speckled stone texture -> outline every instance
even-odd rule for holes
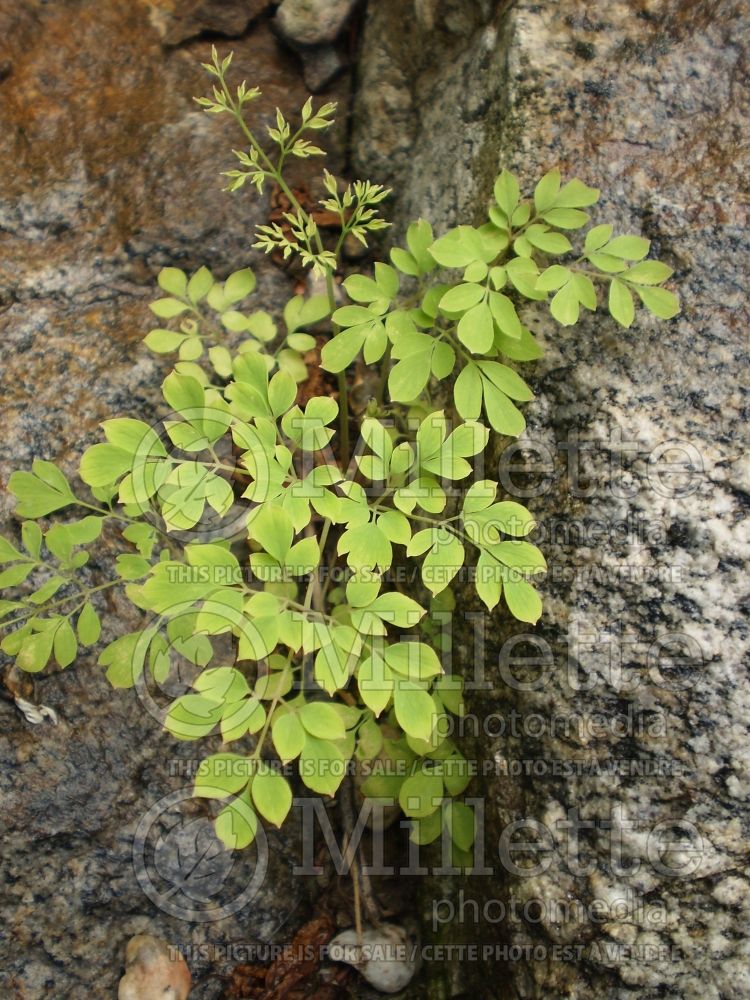
[[[227,4],[98,0],[22,3],[0,0],[0,355],[3,443],[0,453],[0,514],[4,531],[18,531],[6,482],[13,468],[28,468],[35,456],[59,461],[70,475],[83,449],[99,438],[98,422],[112,415],[152,416],[169,362],[156,359],[139,343],[153,322],[147,309],[158,269],[168,263],[190,269],[206,262],[220,277],[251,262],[259,276],[258,305],[277,313],[291,290],[285,274],[249,248],[253,228],[269,211],[250,194],[228,196],[218,173],[232,165],[231,147],[238,143],[228,123],[202,113],[191,100],[209,87],[199,62],[208,60],[214,33],[240,36],[219,44],[221,52],[234,48],[236,73],[265,90],[256,110],[264,122],[272,120],[275,105],[298,109],[307,97],[297,58],[281,49],[270,28],[266,3]],[[5,693],[0,698],[0,996],[14,1000],[112,998],[122,971],[125,943],[132,934],[151,933],[178,947],[198,949],[187,956],[196,982],[191,998],[216,997],[223,988],[221,979],[206,977],[244,960],[242,953],[212,952],[209,946],[288,940],[308,912],[311,881],[290,876],[296,825],[269,840],[269,873],[265,886],[241,912],[212,924],[172,916],[144,896],[134,871],[133,838],[140,821],[155,802],[192,784],[188,766],[194,748],[171,740],[133,692],[114,692],[96,663],[96,649],[64,672],[50,671],[36,680],[32,697],[58,711],[60,725],[29,726]],[[218,899],[230,901],[241,895],[255,871],[255,860],[242,854],[229,872],[210,853],[202,816],[185,800],[167,808],[154,825],[164,836],[157,882],[167,892],[178,848],[190,868],[197,853],[207,852],[204,891],[216,875]],[[99,603],[106,641],[139,626],[140,620],[121,599]],[[112,577],[107,546],[87,570],[95,583]],[[344,80],[327,98],[347,100]],[[179,892],[171,897],[188,906],[191,898]],[[193,41],[174,48],[187,34]]]
[[[384,1],[370,7],[363,49],[354,143],[359,168],[397,191],[397,230],[419,213],[436,221],[438,230],[481,213],[500,165],[516,169],[532,186],[541,171],[557,165],[605,192],[595,217],[651,238],[654,254],[673,265],[684,313],[668,324],[639,315],[630,332],[601,315],[564,330],[531,309],[526,318],[547,349],[530,378],[538,398],[526,408],[530,424],[515,452],[506,452],[499,464],[540,520],[539,541],[549,557],[544,616],[532,640],[512,645],[520,631],[494,617],[483,653],[464,637],[465,669],[483,656],[492,690],[472,692],[472,707],[481,720],[496,712],[479,756],[499,773],[487,778],[487,858],[497,874],[466,886],[466,895],[498,900],[507,909],[489,908],[505,947],[480,974],[467,963],[450,977],[449,997],[473,983],[474,995],[523,998],[737,1000],[750,996],[748,842],[748,611],[747,308],[747,5],[696,0],[478,4]],[[538,874],[518,873],[498,861],[498,839],[516,820],[529,822],[514,839],[540,842],[546,850],[514,855],[516,865],[538,864]],[[443,940],[471,938],[472,908],[465,907],[463,924],[441,927]]]

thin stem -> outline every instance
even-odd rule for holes
[[[24,614],[20,615],[15,618],[2,622],[2,628],[4,629],[15,624],[22,622],[36,613],[47,611],[60,606],[70,601],[83,599],[82,603],[86,602],[90,595],[100,591],[124,582],[121,578],[95,587],[86,589],[59,599],[48,604],[33,608],[29,608]],[[72,614],[76,611],[74,609],[68,614]]]
[[[312,571],[308,585],[305,598],[304,606],[309,607],[313,606],[318,613],[324,613],[320,591],[317,568]],[[319,559],[322,560],[331,526],[331,522],[330,518],[326,518],[321,532],[319,544]],[[313,603],[315,596],[317,591],[317,601],[318,607]]]
[[[258,760],[262,751],[274,711],[282,697],[278,691],[274,695],[274,696],[268,709],[264,725],[255,748],[250,759]],[[289,658],[287,661],[287,668],[289,665]]]
[[[264,163],[268,173],[277,183],[292,207],[306,223],[310,221],[310,215],[304,209],[285,181],[281,172],[273,163],[247,125],[240,109],[235,103],[227,86],[221,76],[221,82],[232,114],[239,125],[243,133]],[[341,372],[338,377],[342,468],[346,469],[349,461],[349,434],[348,391],[345,372]],[[331,268],[325,267],[327,295],[331,316],[336,308],[333,279],[333,272]],[[324,248],[317,225],[314,225],[313,236],[318,253],[322,253]],[[332,322],[333,336],[338,333],[337,325]],[[337,245],[337,260],[339,247]]]

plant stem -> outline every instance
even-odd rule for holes
[[[307,589],[304,603],[305,607],[312,607],[320,613],[324,612],[322,605],[322,597],[320,591],[317,567],[311,574]],[[326,544],[331,526],[331,522],[330,518],[326,518],[320,535],[319,548],[320,561],[322,561]],[[314,598],[317,593],[319,607],[315,607]]]
[[[20,623],[35,613],[40,613],[60,606],[70,601],[83,598],[83,604],[87,600],[91,594],[125,582],[123,579],[117,579],[95,587],[86,589],[59,599],[48,604],[37,607],[31,608],[25,613],[2,623],[3,629],[9,626]],[[70,614],[75,613],[72,610]]]
[[[306,222],[310,222],[310,215],[304,209],[285,181],[280,170],[274,165],[246,123],[240,109],[235,103],[228,88],[222,79],[222,83],[232,114],[245,136],[261,158],[269,175],[273,178],[289,201],[290,205]],[[345,372],[341,372],[338,377],[342,468],[346,470],[349,460],[349,435],[348,390]],[[329,268],[325,268],[327,294],[331,316],[336,309],[333,279],[333,271]],[[318,252],[322,254],[324,247],[316,224],[313,231],[313,236]],[[333,337],[338,333],[337,325],[332,322]]]

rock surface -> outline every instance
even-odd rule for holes
[[[360,0],[283,0],[275,16],[275,23],[282,36],[295,45],[319,45],[335,41],[343,29]]]
[[[353,143],[359,172],[396,189],[398,229],[420,213],[444,228],[482,215],[498,167],[516,169],[530,184],[555,164],[604,190],[596,218],[643,234],[674,268],[684,312],[668,324],[641,315],[627,334],[600,315],[566,331],[533,311],[527,319],[547,349],[531,380],[538,399],[526,408],[530,426],[502,468],[541,522],[539,540],[551,562],[543,620],[527,643],[497,618],[488,626],[484,654],[463,634],[466,665],[483,656],[492,690],[472,692],[472,707],[480,721],[498,712],[481,754],[499,772],[486,783],[487,858],[496,875],[464,886],[495,918],[501,948],[489,969],[480,962],[433,969],[447,983],[434,994],[449,997],[470,989],[483,996],[593,1000],[664,997],[686,1000],[739,1000],[750,993],[746,932],[748,908],[748,792],[747,571],[747,392],[737,374],[747,369],[747,6],[737,2],[622,0],[596,7],[581,0],[509,4],[382,0],[368,9]],[[515,839],[539,841],[546,850],[513,856],[518,865],[537,864],[538,872],[520,872],[498,857],[498,840],[513,822],[526,822]],[[471,905],[443,929],[444,940],[471,939],[476,930]]]
[[[0,458],[0,483],[38,457],[59,461],[71,475],[84,448],[99,438],[98,422],[115,413],[150,418],[169,362],[156,359],[139,343],[151,325],[147,308],[159,268],[170,263],[189,269],[206,262],[220,277],[250,262],[259,276],[258,304],[276,313],[290,293],[288,278],[250,247],[253,226],[267,217],[268,205],[249,195],[225,195],[218,172],[232,165],[231,149],[237,142],[230,126],[197,110],[191,99],[209,88],[199,63],[210,58],[211,38],[171,50],[168,30],[180,21],[184,32],[245,33],[219,49],[235,49],[234,73],[262,86],[264,97],[254,106],[262,121],[271,123],[276,105],[295,111],[308,97],[296,59],[282,50],[263,17],[247,27],[256,5],[102,0],[0,2],[0,156],[4,165],[0,207],[0,350],[4,444]],[[113,692],[92,650],[64,672],[48,671],[24,697],[55,709],[60,724],[29,724],[4,691],[0,701],[0,826],[3,862],[0,872],[0,995],[15,1000],[110,998],[116,993],[125,942],[134,934],[156,934],[184,951],[196,981],[190,1000],[219,996],[223,985],[203,973],[225,970],[244,958],[226,946],[283,940],[305,916],[313,881],[290,877],[292,851],[299,830],[293,825],[269,838],[267,878],[262,887],[251,884],[263,858],[252,854],[227,857],[212,836],[209,819],[190,802],[194,749],[168,738],[135,692]],[[104,626],[103,643],[141,624],[124,601],[98,603]],[[240,902],[224,919],[207,923],[188,914],[218,903]],[[17,531],[10,495],[0,490],[1,531]],[[95,583],[110,578],[106,553],[89,567]],[[134,860],[134,839],[143,820],[144,860]],[[212,20],[208,12],[232,9],[238,21]],[[347,81],[327,97],[347,102]],[[338,150],[331,169],[341,168]]]

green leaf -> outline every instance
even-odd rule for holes
[[[16,549],[8,539],[3,536],[0,536],[0,564],[25,559],[24,554]]]
[[[410,834],[410,840],[415,843],[422,845],[426,845],[434,842],[441,835],[443,824],[443,811],[438,809],[428,816],[420,818],[412,818],[412,828]]]
[[[253,802],[260,815],[275,826],[281,827],[288,814],[292,804],[292,791],[286,779],[281,775],[272,770],[266,764],[261,764],[258,772],[252,781],[251,790]]]
[[[616,278],[613,278],[610,284],[609,295],[609,310],[611,315],[621,326],[628,328],[632,324],[634,317],[634,307],[633,298],[631,293],[627,286]]]
[[[78,647],[78,642],[68,619],[62,619],[54,633],[54,639],[53,646],[55,658],[59,666],[62,668],[69,666],[76,658]]]
[[[442,593],[459,571],[464,562],[465,554],[464,546],[456,536],[439,527],[436,534],[436,541],[434,546],[425,558],[422,567],[422,580],[425,586],[434,594]]]
[[[159,273],[157,280],[159,287],[170,295],[180,297],[185,297],[187,289],[187,277],[183,271],[174,267],[165,267]]]
[[[458,324],[457,331],[458,337],[473,354],[486,354],[492,346],[494,341],[494,327],[492,315],[489,305],[485,302],[480,302],[479,304],[469,309],[462,317]]]
[[[534,625],[542,615],[542,602],[537,592],[526,580],[516,579],[511,576],[505,580],[503,588],[506,602],[514,618]]]
[[[360,274],[353,274],[346,278],[343,283],[344,288],[351,299],[359,303],[368,303],[373,302],[382,297],[382,291],[373,279]]]
[[[539,276],[539,270],[536,264],[532,259],[525,257],[516,257],[508,261],[505,269],[508,278],[515,289],[526,298],[542,302],[546,297],[545,293],[536,289],[536,282]]]
[[[305,730],[298,716],[292,713],[282,714],[276,713],[272,723],[272,734],[274,746],[282,762],[287,763],[298,756],[301,752],[305,742],[306,736]]]
[[[15,472],[10,476],[8,487],[19,502],[15,511],[17,515],[34,519],[68,506],[76,501],[64,474],[51,463],[36,459],[32,466],[32,474],[24,471]]]
[[[338,789],[346,773],[345,756],[340,746],[332,741],[314,737],[308,734],[301,753],[299,767],[303,783],[312,790],[320,794],[333,796]]]
[[[292,545],[294,533],[293,525],[289,514],[280,507],[265,504],[251,523],[250,530],[250,536],[260,542],[264,549],[282,565]]]
[[[531,390],[520,376],[512,369],[507,366],[495,361],[480,361],[477,366],[479,370],[495,387],[499,389],[512,399],[520,401],[528,401],[534,398]]]
[[[540,275],[536,282],[536,288],[543,291],[557,290],[567,283],[571,277],[571,271],[563,266],[555,264],[545,269]]]
[[[452,802],[447,803],[445,814],[445,822],[453,841],[461,850],[468,851],[472,846],[476,837],[475,818],[473,810],[461,802]]]
[[[173,318],[183,313],[189,308],[188,305],[174,298],[169,297],[156,300],[148,306],[154,314],[161,319],[166,319]]]
[[[165,329],[152,329],[144,339],[144,341],[147,347],[156,353],[163,354],[170,353],[175,351],[189,338],[184,334]]]
[[[555,294],[550,303],[550,311],[555,319],[563,326],[570,326],[575,324],[579,319],[580,305],[574,282],[570,281]]]
[[[297,392],[297,387],[295,381],[287,372],[279,371],[271,378],[268,388],[268,398],[273,416],[277,418],[286,412],[294,403]]]
[[[345,306],[335,311],[332,318],[334,323],[342,327],[350,327],[357,326],[368,323],[376,318],[375,314],[368,309],[361,306]]]
[[[101,630],[101,624],[96,611],[91,603],[87,601],[78,617],[77,626],[78,637],[82,645],[88,646],[97,642],[100,636]]]
[[[340,715],[333,704],[322,702],[311,702],[302,706],[299,712],[299,717],[305,729],[312,735],[320,738],[337,740],[345,738],[346,732],[345,727]]]
[[[542,177],[536,186],[534,194],[534,202],[537,214],[540,215],[555,204],[560,188],[560,173],[558,169],[554,169]]]
[[[517,340],[500,335],[496,340],[496,344],[500,353],[507,358],[518,361],[526,361],[535,360],[543,356],[543,352],[528,329],[521,326],[521,336]]]
[[[133,455],[144,458],[148,455],[157,455],[162,458],[166,457],[167,452],[155,429],[141,420],[134,420],[128,417],[120,417],[113,420],[105,420],[102,424],[104,435],[109,443]]]
[[[366,658],[360,663],[357,674],[357,682],[362,699],[367,707],[378,717],[390,702],[394,686],[393,676],[386,667],[384,661],[379,655],[374,654]]]
[[[135,580],[143,578],[149,573],[151,566],[149,562],[141,556],[134,554],[122,554],[116,558],[116,569],[118,576],[125,580]]]
[[[488,420],[493,429],[499,433],[511,436],[519,436],[526,427],[526,421],[522,414],[505,393],[498,389],[487,377],[483,377],[483,391],[485,408]]]
[[[648,260],[636,264],[623,273],[623,277],[629,281],[637,284],[648,285],[656,285],[666,280],[672,275],[673,271],[669,266],[659,261],[653,260]]]
[[[608,242],[612,236],[613,226],[605,224],[594,227],[588,232],[585,239],[584,246],[586,251],[596,251],[602,249]]]
[[[477,563],[475,583],[477,594],[487,607],[490,612],[496,607],[500,600],[502,593],[502,571],[498,563],[485,552],[481,552]]]
[[[408,628],[417,624],[426,612],[417,602],[403,594],[396,592],[392,592],[379,595],[369,606],[369,610],[376,614],[383,620],[400,628]]]
[[[591,311],[595,310],[597,306],[597,297],[595,288],[592,281],[588,276],[574,272],[572,279],[579,301],[584,307]]]
[[[562,187],[555,199],[554,203],[556,208],[580,208],[590,206],[598,200],[600,193],[599,189],[589,187],[577,178],[573,178]]]
[[[266,719],[266,710],[256,698],[252,697],[244,700],[229,703],[222,714],[221,723],[222,740],[226,743],[231,742],[244,736],[248,733],[257,733],[263,726]]]
[[[349,366],[362,348],[366,338],[370,324],[368,323],[346,329],[335,336],[324,345],[321,352],[321,366],[327,371],[336,373],[342,371]]]
[[[417,263],[421,273],[426,273],[433,269],[435,265],[429,250],[434,241],[433,231],[429,222],[420,218],[409,225],[406,236],[409,249],[413,258]],[[397,285],[396,290],[392,292],[392,298],[397,293]]]
[[[679,299],[675,294],[665,288],[653,288],[637,287],[636,291],[644,305],[651,313],[662,319],[669,319],[678,314],[680,310]]]
[[[420,272],[419,266],[413,256],[409,253],[400,248],[395,247],[390,250],[390,256],[393,263],[402,273],[415,277],[419,276]]]
[[[602,251],[589,251],[587,254],[589,261],[600,270],[608,274],[620,273],[626,270],[627,266],[624,260]]]
[[[391,370],[388,381],[389,391],[392,400],[396,401],[407,402],[418,398],[424,389],[430,377],[432,349],[409,355],[396,363]]]
[[[387,264],[380,262],[374,263],[375,281],[383,297],[391,300],[395,298],[398,293],[399,287],[399,280],[397,272]],[[417,224],[412,224],[409,228],[409,232],[414,233],[414,226]],[[418,255],[415,255],[415,259],[419,260]],[[407,233],[407,242],[409,239],[409,233]]]
[[[256,280],[253,272],[249,267],[230,274],[224,285],[224,295],[230,303],[235,303],[240,301],[252,292],[256,285]]]
[[[26,580],[34,568],[34,562],[28,561],[12,566],[0,573],[0,589],[4,589],[14,587]]]
[[[641,237],[630,235],[617,237],[609,242],[605,248],[606,254],[626,260],[632,260],[636,261],[640,260],[647,255],[650,247],[650,241]]]
[[[550,231],[545,231],[546,227],[534,225],[529,227],[526,233],[526,237],[529,243],[534,247],[548,254],[561,255],[568,252],[573,248],[569,240],[563,234]]]
[[[36,605],[43,605],[64,585],[68,582],[63,576],[54,576],[47,581],[34,593],[27,600]]]
[[[394,708],[397,720],[404,732],[415,738],[430,742],[437,719],[436,707],[430,695],[422,688],[411,682],[399,679],[394,688]]]
[[[32,634],[24,640],[16,659],[16,664],[19,669],[32,673],[41,671],[46,665],[52,653],[53,643],[56,628],[47,626],[43,631]]]
[[[97,444],[88,448],[82,456],[79,470],[82,480],[88,485],[95,488],[108,486],[115,483],[133,468],[133,455],[126,451],[111,444]]]
[[[188,282],[187,291],[188,296],[193,303],[196,303],[206,296],[211,289],[214,283],[214,279],[209,269],[204,266],[197,270]]]
[[[143,631],[137,631],[120,637],[107,645],[100,655],[98,661],[99,665],[108,667],[106,674],[108,681],[116,688],[129,688],[134,686],[142,672],[148,643],[145,639]]]
[[[145,523],[134,523],[128,525],[122,532],[124,538],[136,546],[140,555],[146,558],[150,558],[154,546],[156,542],[156,530],[152,525]]]
[[[483,259],[483,247],[480,234],[470,226],[461,226],[452,230],[432,244],[429,251],[434,260],[443,267],[454,268],[461,268],[467,266],[474,261]]]
[[[497,542],[485,542],[492,555],[505,565],[526,574],[535,573],[546,569],[546,562],[540,550],[529,542],[514,539]]]
[[[459,415],[466,420],[476,420],[481,412],[482,398],[482,382],[478,367],[470,362],[462,369],[457,378],[454,387],[454,402]]]
[[[399,803],[406,816],[420,818],[428,816],[435,812],[441,804],[444,796],[444,789],[442,775],[433,771],[424,769],[406,778],[399,792]]]
[[[471,283],[463,283],[452,288],[441,297],[439,305],[443,311],[451,313],[461,313],[476,305],[483,300],[486,290],[482,285]]]
[[[494,196],[497,203],[504,213],[507,219],[510,221],[518,204],[520,196],[519,184],[517,178],[511,173],[504,168],[496,180],[494,186]]]
[[[429,646],[423,643],[408,641],[401,641],[385,648],[384,655],[387,665],[397,673],[405,677],[418,680],[428,680],[443,673],[442,666],[436,652]]]
[[[522,329],[514,304],[508,296],[499,292],[491,292],[490,297],[490,308],[495,321],[498,327],[503,334],[514,339],[520,338]]]
[[[574,230],[582,227],[588,222],[589,218],[588,214],[577,209],[569,208],[552,208],[543,214],[544,220],[549,224],[558,228],[569,230]]]
[[[195,689],[217,700],[228,701],[238,701],[246,696],[249,692],[249,686],[244,676],[239,670],[229,667],[218,667],[204,670],[192,685]]]
[[[196,774],[194,788],[194,796],[204,798],[221,799],[230,794],[236,794],[246,786],[253,775],[254,763],[251,759],[234,753],[218,753],[205,758],[201,763]]]
[[[242,849],[250,845],[256,836],[258,822],[257,816],[247,800],[247,793],[243,793],[220,811],[215,820],[215,828],[217,836],[227,848],[231,850]]]
[[[37,523],[33,521],[26,521],[22,526],[22,538],[24,546],[31,556],[38,560],[41,549],[42,537],[42,533],[41,529]]]

